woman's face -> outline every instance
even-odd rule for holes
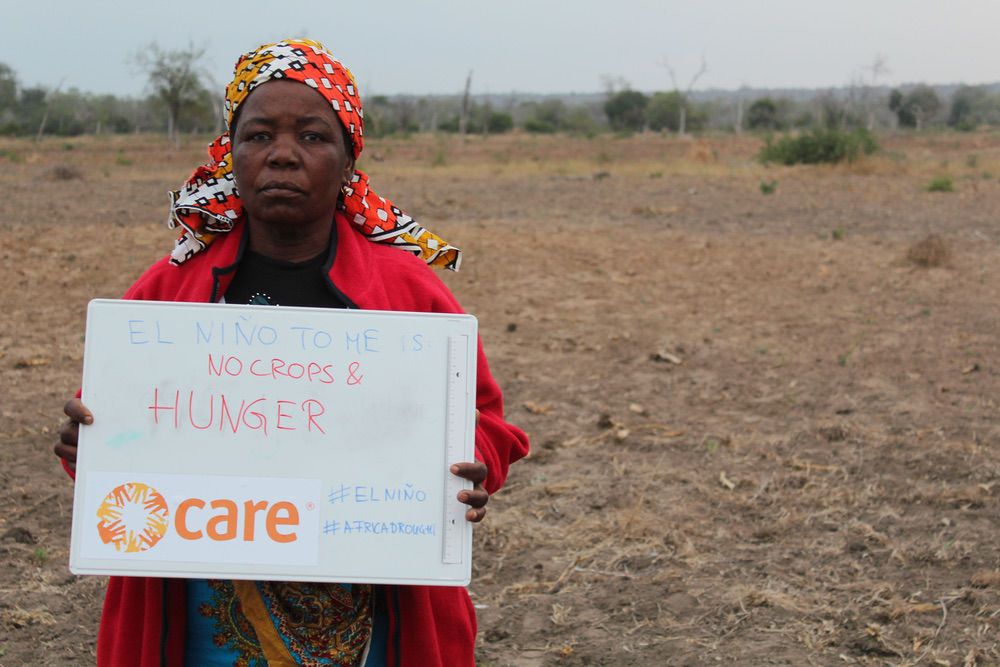
[[[317,225],[327,227],[333,219],[341,189],[353,174],[354,160],[351,146],[346,146],[342,127],[330,105],[321,95],[304,84],[291,81],[272,80],[257,87],[240,107],[238,122],[233,138],[233,170],[236,184],[250,221],[277,231],[294,234]]]

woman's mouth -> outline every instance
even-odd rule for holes
[[[284,197],[293,197],[300,196],[304,194],[303,190],[293,183],[281,182],[268,183],[259,189],[260,193],[267,196],[283,198]]]

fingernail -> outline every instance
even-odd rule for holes
[[[450,468],[451,473],[456,474],[460,471],[458,465],[452,465]]]

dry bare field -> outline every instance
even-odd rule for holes
[[[472,595],[480,613],[480,665],[987,665],[1000,663],[1000,428],[997,413],[1000,276],[1000,135],[980,133],[886,137],[882,153],[849,166],[776,168],[754,163],[759,138],[564,137],[420,138],[373,141],[362,161],[378,189],[466,251],[464,269],[445,279],[479,322],[492,367],[506,392],[508,417],[532,435],[533,455],[515,466],[477,533]],[[67,573],[71,486],[51,453],[63,403],[79,384],[85,305],[91,297],[117,297],[144,267],[167,250],[166,195],[203,156],[198,140],[175,153],[152,137],[0,142],[0,277],[5,315],[0,322],[0,665],[90,665],[103,581]],[[926,184],[940,174],[953,177],[955,192],[927,193]]]

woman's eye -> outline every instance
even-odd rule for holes
[[[308,132],[303,134],[303,140],[309,142],[318,142],[323,140],[323,135],[319,133],[313,132]]]
[[[262,131],[258,132],[251,132],[247,134],[245,140],[255,142],[266,141],[269,137],[268,133]]]

